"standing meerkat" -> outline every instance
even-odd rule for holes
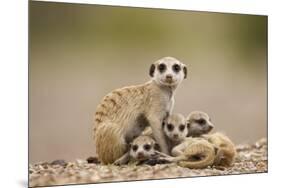
[[[215,159],[216,151],[215,147],[204,138],[195,138],[187,137],[189,131],[186,125],[186,120],[183,115],[179,114],[171,114],[167,119],[163,125],[163,130],[167,138],[172,149],[171,153],[173,157],[167,158],[170,162],[177,162],[179,166],[191,168],[204,168],[213,164]]]
[[[236,149],[234,144],[227,136],[222,133],[216,132],[218,133],[208,134],[211,130],[212,130],[214,126],[211,121],[210,117],[206,113],[198,111],[194,111],[189,114],[187,118],[188,136],[191,137],[201,137],[205,139],[214,146],[217,150],[216,157],[214,163],[216,165],[226,166],[230,166],[233,162],[235,160],[236,154]]]
[[[113,91],[105,96],[97,107],[94,119],[94,136],[97,154],[102,163],[107,164],[112,163],[126,153],[128,149],[127,144],[131,142],[135,137],[139,136],[146,126],[151,126],[153,133],[153,137],[160,146],[162,151],[167,154],[169,153],[162,129],[161,128],[162,120],[170,114],[173,108],[174,102],[174,93],[177,87],[187,75],[187,70],[186,66],[178,60],[172,57],[165,57],[153,63],[150,67],[149,74],[152,79],[145,84],[121,88]]]

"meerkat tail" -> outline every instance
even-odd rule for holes
[[[96,140],[96,150],[99,160],[104,164],[110,164],[114,162],[115,160],[119,158],[125,153],[126,149],[126,145],[119,135],[112,131],[116,130],[110,127],[115,127],[117,126],[113,123],[103,123],[107,125],[101,125],[98,127],[98,131],[96,131],[95,138],[98,142]],[[110,144],[109,142],[110,139]]]
[[[189,147],[184,151],[184,155],[186,156],[186,160],[180,161],[178,163],[179,166],[187,168],[205,168],[213,164],[215,159],[215,151],[214,147],[210,144],[205,144],[207,143],[201,144],[203,143],[198,143],[193,145],[192,145]],[[203,159],[198,161],[192,161],[189,159],[193,156],[203,156]]]

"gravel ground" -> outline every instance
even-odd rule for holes
[[[203,169],[191,169],[179,167],[175,164],[157,164],[153,166],[147,165],[128,165],[120,166],[95,164],[98,162],[93,157],[89,160],[77,160],[74,162],[66,162],[63,160],[57,160],[50,163],[46,162],[34,164],[30,164],[29,169],[29,187],[40,186],[71,184],[93,183],[104,182],[125,181],[169,178],[201,176],[236,174],[264,172],[267,172],[267,140],[263,138],[251,145],[237,145],[237,149],[238,155],[234,164],[230,167],[210,167]]]

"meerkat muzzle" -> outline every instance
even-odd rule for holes
[[[140,161],[140,159],[144,159],[144,154],[141,152],[140,151],[137,155],[137,157]]]
[[[166,77],[165,81],[168,83],[172,83],[173,82],[173,78],[172,75],[166,75]]]

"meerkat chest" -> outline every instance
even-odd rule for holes
[[[174,105],[174,97],[164,96],[161,102],[161,104],[163,111],[165,114],[165,116],[169,116],[171,113],[173,109]]]
[[[170,114],[174,106],[174,97],[172,97],[169,101],[167,105],[166,109]]]

